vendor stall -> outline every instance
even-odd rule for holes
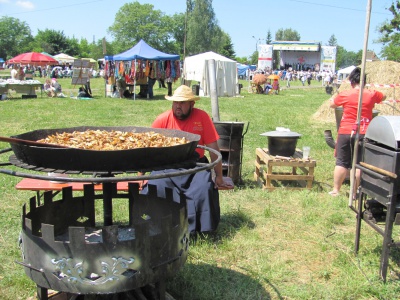
[[[180,77],[180,68],[179,55],[164,53],[151,47],[147,43],[140,39],[139,43],[130,49],[120,54],[105,57],[105,78],[107,81],[108,85],[106,85],[106,97],[108,92],[114,90],[110,87],[116,84],[117,80],[125,80],[126,86],[133,86],[133,90],[136,90],[136,85],[140,85],[140,90],[139,95],[142,97],[146,97],[148,93],[147,86],[148,78],[163,80],[168,84],[168,93],[172,92],[172,83]],[[136,98],[136,92],[133,97]]]
[[[43,85],[40,81],[36,80],[15,80],[10,79],[6,80],[0,80],[0,91],[1,99],[6,98],[12,98],[11,91],[12,90],[13,90],[17,93],[22,94],[22,98],[36,98],[36,89],[40,89],[42,93],[42,89]]]

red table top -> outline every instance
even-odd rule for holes
[[[78,191],[83,191],[84,184],[92,184],[89,182],[85,183],[81,182],[76,182],[56,183],[46,180],[41,180],[28,178],[24,178],[16,185],[16,189],[21,190],[26,190],[39,191],[46,190],[61,191],[62,188],[71,186],[73,190]],[[122,182],[117,182],[117,191],[128,191],[128,181]],[[233,189],[234,185],[230,177],[225,177],[224,180],[232,185],[229,187],[222,187],[218,189],[221,190]],[[102,190],[102,184],[95,184],[95,190]],[[138,181],[130,181],[133,182],[140,182]]]
[[[46,180],[41,180],[28,178],[24,178],[16,185],[16,189],[21,190],[30,190],[34,191],[49,190],[61,191],[63,188],[71,186],[73,190],[79,191],[83,191],[84,184],[92,184],[89,182],[84,183],[82,182],[73,182],[57,183]],[[128,191],[128,182],[117,182],[117,189],[120,191]],[[95,190],[102,190],[102,184],[94,184]]]

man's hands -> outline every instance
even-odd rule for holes
[[[214,187],[217,189],[222,188],[226,189],[230,189],[233,188],[233,183],[230,181],[226,181],[222,175],[217,175],[215,178],[215,182]]]

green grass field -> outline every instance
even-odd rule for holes
[[[237,185],[233,191],[221,191],[220,195],[222,219],[217,232],[191,239],[188,259],[183,269],[167,282],[167,291],[177,299],[333,299],[398,299],[400,290],[399,271],[400,256],[398,249],[393,249],[390,258],[387,282],[383,283],[379,276],[379,267],[382,237],[366,224],[362,224],[360,250],[358,255],[353,254],[356,223],[355,214],[348,206],[348,183],[344,186],[341,196],[332,198],[328,193],[332,187],[334,162],[333,151],[324,141],[324,130],[330,129],[336,137],[336,124],[334,118],[316,119],[313,115],[329,97],[319,83],[314,81],[311,88],[302,88],[300,82],[293,83],[291,89],[285,89],[278,95],[261,95],[248,93],[248,82],[242,81],[243,87],[240,97],[218,99],[220,121],[236,121],[249,123],[248,131],[244,136],[242,171],[243,184]],[[91,100],[39,97],[35,99],[15,99],[0,101],[0,136],[8,136],[36,129],[69,127],[86,125],[101,126],[149,126],[157,115],[171,107],[171,103],[165,100],[166,89],[155,87],[155,99],[150,101],[143,99],[132,100],[104,98],[104,80],[100,78],[90,81],[95,98]],[[254,180],[255,153],[257,147],[267,147],[267,139],[259,134],[284,126],[302,135],[297,144],[298,149],[305,145],[311,147],[311,158],[317,161],[312,189],[290,190],[281,186],[273,191],[263,190]],[[23,204],[28,202],[35,192],[15,190],[15,185],[21,178],[0,174],[0,299],[26,299],[35,295],[35,284],[25,275],[23,267],[14,262],[22,259],[17,243],[21,225],[20,217]],[[79,86],[72,86],[69,79],[60,79],[65,94],[76,93]],[[202,97],[195,105],[211,114],[211,99]],[[0,162],[8,162],[8,154],[1,154]],[[0,143],[0,150],[8,147],[8,143]],[[393,236],[399,236],[397,227]]]

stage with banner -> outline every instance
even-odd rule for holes
[[[335,72],[336,63],[336,46],[321,46],[320,42],[281,41],[274,41],[269,45],[258,45],[259,58],[258,59],[258,68],[264,70],[276,68],[282,69],[305,70],[319,71],[322,70]],[[273,65],[273,55],[274,51],[279,51],[279,66]]]

